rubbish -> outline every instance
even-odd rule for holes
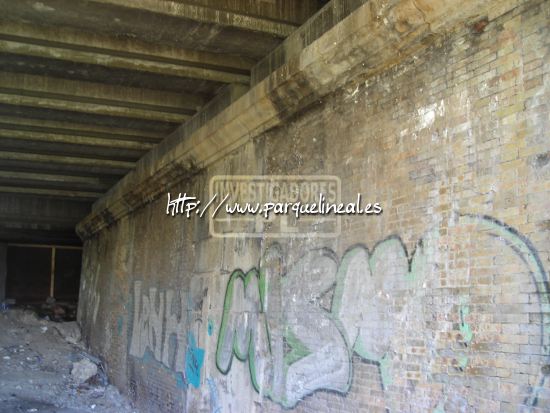
[[[29,412],[33,411],[42,412],[78,412],[129,413],[133,411],[128,401],[108,382],[103,362],[86,351],[83,343],[79,340],[80,334],[77,323],[69,322],[51,322],[37,316],[36,311],[14,308],[0,314],[0,412]],[[76,345],[69,341],[78,341]],[[55,332],[50,334],[48,330]]]
[[[88,353],[84,352],[80,352],[81,356],[84,357],[88,359],[97,365],[101,365],[101,363],[102,363],[100,359],[91,355]]]
[[[81,332],[79,327],[76,322],[65,322],[59,323],[54,325],[54,327],[60,335],[64,340],[71,344],[79,344],[81,337]]]
[[[86,358],[84,358],[78,362],[73,363],[73,366],[71,371],[71,375],[74,381],[80,384],[85,382],[96,375],[98,371],[97,365],[92,362]]]

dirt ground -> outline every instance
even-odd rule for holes
[[[117,389],[108,383],[99,360],[88,354],[80,341],[80,332],[75,322],[58,323],[38,318],[32,311],[14,309],[0,312],[0,413],[32,412],[65,413],[97,412],[114,413],[126,413],[135,412],[128,401],[119,393]]]

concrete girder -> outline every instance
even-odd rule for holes
[[[29,153],[5,151],[0,151],[0,160],[22,161],[39,162],[54,164],[72,165],[110,168],[117,169],[130,170],[134,168],[135,164],[136,163],[132,162],[104,159],[97,159],[81,157],[74,157]]]
[[[0,127],[5,129],[31,131],[71,135],[100,138],[110,140],[127,140],[139,142],[157,143],[165,137],[166,133],[145,130],[141,130],[117,127],[109,127],[91,124],[67,122],[63,122],[41,119],[37,119],[21,117],[0,115]]]
[[[126,40],[86,33],[70,29],[46,28],[8,22],[3,22],[0,26],[0,51],[17,55],[23,55],[67,61],[165,75],[169,75],[227,83],[249,83],[250,79],[249,73],[254,62],[250,59],[234,56],[184,49],[157,44],[153,45],[139,40]]]
[[[281,38],[285,38],[289,35],[297,28],[298,24],[290,24],[260,17],[252,16],[246,14],[233,11],[217,9],[179,1],[157,0],[93,0],[89,3],[95,3],[142,11],[195,21],[199,23],[231,27],[247,31],[260,32]]]
[[[88,165],[66,164],[32,160],[10,159],[2,159],[0,156],[0,170],[29,172],[77,176],[95,176],[107,179],[114,183],[119,180],[122,176],[128,172],[127,168],[121,168],[109,167],[102,165],[96,165],[92,166]]]
[[[62,184],[85,185],[93,187],[108,189],[110,184],[103,182],[101,178],[90,176],[78,176],[58,174],[39,173],[29,172],[16,172],[0,170],[0,179],[21,180],[31,181],[39,183],[50,184]]]
[[[81,157],[99,159],[104,159],[126,161],[135,162],[144,155],[145,151],[140,150],[81,145],[53,142],[4,138],[0,138],[0,151],[37,154],[54,155],[68,157]]]
[[[0,123],[0,138],[6,138],[20,140],[60,143],[75,145],[82,145],[123,149],[129,149],[143,151],[151,149],[154,145],[150,143],[138,142],[127,140],[108,139],[82,136],[76,135],[70,135],[50,133],[44,132],[22,131],[2,128]]]
[[[210,0],[176,0],[180,3],[192,4],[222,11],[224,10],[252,16],[261,16],[261,18],[295,24],[302,24],[314,13],[319,9],[319,0],[234,0],[230,1]]]
[[[33,195],[42,195],[58,197],[65,198],[88,199],[97,199],[104,194],[100,192],[80,191],[53,189],[21,187],[0,186],[0,193],[13,193]]]
[[[0,72],[0,102],[5,104],[37,107],[68,111],[90,113],[102,115],[154,120],[166,122],[180,123],[186,120],[205,103],[202,99],[193,95],[184,95],[177,93],[164,92],[103,84],[54,78],[50,77],[6,72]]]
[[[106,105],[107,104],[79,103],[76,106],[74,101],[61,99],[48,98],[44,96],[32,96],[18,95],[14,93],[0,93],[0,103],[10,105],[25,106],[75,112],[88,113],[99,115],[117,116],[129,118],[133,118],[153,120],[176,123],[180,123],[190,118],[188,115],[181,115],[174,113],[154,112],[147,110]]]

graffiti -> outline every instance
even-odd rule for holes
[[[222,409],[219,402],[219,396],[215,381],[212,377],[208,377],[207,379],[208,389],[209,387],[210,398],[211,412],[214,413],[219,413],[223,410]]]
[[[360,244],[349,248],[339,260],[333,251],[326,249],[311,250],[291,265],[285,265],[281,246],[271,245],[261,258],[258,267],[245,272],[239,269],[233,271],[227,283],[216,351],[216,366],[221,373],[228,374],[234,358],[247,363],[251,382],[257,393],[291,409],[306,396],[322,389],[346,394],[350,388],[353,371],[352,354],[378,366],[382,388],[386,390],[402,379],[396,366],[403,358],[402,343],[414,338],[434,349],[442,347],[446,358],[456,358],[456,368],[464,372],[471,362],[469,354],[479,356],[472,347],[476,339],[476,333],[471,321],[474,310],[486,312],[488,307],[469,305],[470,292],[448,299],[449,303],[441,306],[445,314],[433,316],[442,320],[455,320],[457,345],[448,347],[445,340],[429,333],[429,322],[422,315],[431,310],[428,284],[437,286],[447,281],[438,279],[449,242],[458,251],[469,243],[484,243],[502,253],[504,263],[497,267],[501,272],[513,271],[512,263],[519,263],[514,276],[527,277],[537,291],[540,321],[539,345],[546,365],[549,359],[548,311],[543,311],[549,304],[548,279],[536,250],[528,240],[506,224],[485,216],[460,215],[454,225],[456,240],[441,242],[439,229],[430,231],[418,241],[410,255],[399,237],[388,237],[370,249]],[[537,387],[532,387],[525,401],[526,406],[536,406],[538,389],[543,388],[547,375],[540,373]],[[444,410],[444,400],[436,400],[436,404],[425,408]],[[428,371],[422,374],[430,381],[438,376]],[[323,305],[327,296],[331,298],[328,305]],[[426,362],[427,370],[434,364]],[[463,242],[463,234],[469,234]]]
[[[186,300],[182,293],[177,301],[175,292],[171,290],[158,292],[156,288],[149,288],[148,294],[142,293],[142,283],[138,280],[134,285],[134,297],[133,324],[129,352],[133,357],[144,358],[146,351],[150,351],[155,360],[159,361],[166,367],[176,372],[183,373],[185,369],[185,346],[181,344],[182,335],[186,330],[187,323]],[[179,307],[179,316],[177,311],[173,307]]]
[[[133,305],[133,321],[129,351],[130,355],[145,361],[153,359],[158,362],[175,377],[177,386],[184,389],[187,382],[198,388],[200,384],[200,373],[204,359],[204,349],[198,348],[194,334],[189,332],[185,343],[184,335],[188,328],[190,317],[190,310],[195,305],[189,294],[182,293],[176,294],[173,290],[159,291],[153,287],[149,288],[147,292],[142,291],[142,282],[136,280],[134,284]]]
[[[200,374],[204,359],[204,349],[197,347],[194,335],[190,331],[188,338],[188,349],[186,354],[185,365],[186,379],[187,377],[188,382],[196,388],[200,388]]]
[[[473,335],[471,328],[469,324],[465,322],[465,319],[469,313],[469,307],[463,305],[460,309],[460,330],[464,339],[464,341],[468,343],[472,341]]]
[[[117,319],[117,332],[118,336],[121,336],[123,332],[124,320],[122,316],[118,316]]]
[[[208,319],[207,330],[208,336],[212,336],[214,329],[214,321],[210,319]]]
[[[319,308],[308,304],[311,300],[317,300],[332,287],[335,281],[336,262],[332,253],[327,250],[314,251],[302,258],[288,273],[282,283],[279,273],[281,254],[277,246],[267,252],[259,271],[254,269],[245,274],[238,269],[231,276],[226,292],[222,322],[220,329],[216,358],[217,367],[224,373],[228,373],[234,355],[241,361],[248,360],[253,387],[262,394],[287,406],[293,406],[313,389],[322,388],[343,392],[347,390],[351,380],[349,363],[341,363],[350,357],[345,338],[338,329],[331,314]],[[273,283],[269,286],[271,291],[279,290],[280,294],[270,295],[270,312],[265,311],[268,280]],[[268,384],[262,386],[259,375],[268,371]],[[294,296],[285,305],[275,297]],[[285,354],[285,347],[291,350]]]

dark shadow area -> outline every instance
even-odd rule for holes
[[[12,245],[7,248],[6,304],[11,307],[30,309],[37,313],[39,317],[55,321],[72,321],[76,319],[81,267],[81,249],[55,246],[38,246]]]

